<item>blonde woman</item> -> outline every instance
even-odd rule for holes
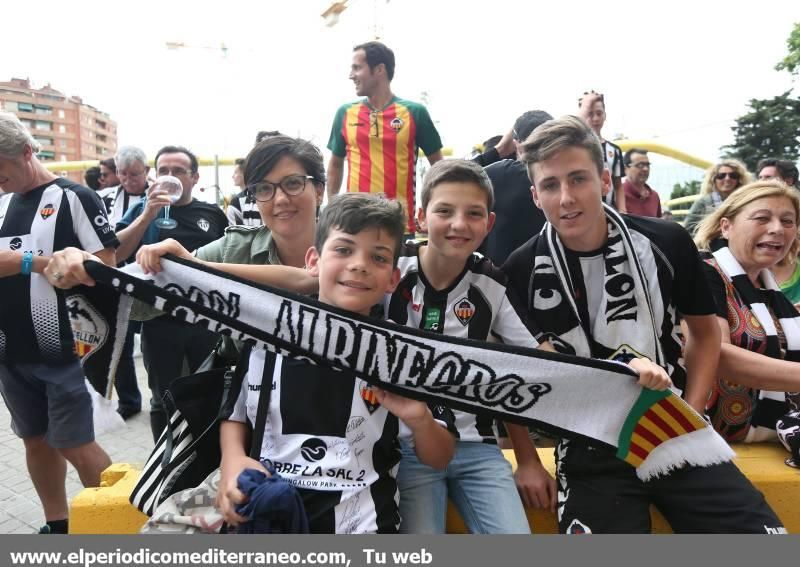
[[[704,220],[698,229],[695,241],[699,249],[710,253],[706,261],[705,272],[717,309],[718,322],[722,331],[722,345],[716,383],[707,408],[715,429],[727,440],[751,442],[775,439],[784,424],[793,420],[800,426],[800,395],[791,393],[800,391],[800,315],[779,288],[771,270],[785,256],[797,257],[798,248],[798,220],[800,216],[800,197],[797,191],[780,182],[766,181],[749,184],[739,189]],[[800,465],[800,435],[795,431],[785,443],[793,454],[793,466]]]
[[[684,226],[693,236],[697,229],[697,225],[707,216],[719,207],[726,198],[737,189],[751,181],[751,177],[743,163],[733,159],[724,159],[707,170],[701,187],[700,198],[694,202],[688,214]]]

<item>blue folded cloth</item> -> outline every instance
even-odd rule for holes
[[[252,469],[245,469],[239,476],[237,480],[238,487],[248,498],[247,502],[236,507],[236,512],[248,520],[238,526],[237,534],[263,534],[267,533],[288,534],[309,533],[308,521],[302,500],[297,490],[270,467],[267,467],[271,476],[267,476],[263,472]]]

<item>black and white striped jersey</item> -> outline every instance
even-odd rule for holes
[[[19,251],[31,251],[34,255],[50,257],[55,251],[72,246],[94,253],[119,244],[107,218],[105,208],[97,194],[92,190],[65,179],[59,178],[25,193],[4,194],[0,199],[0,249]],[[73,337],[62,292],[52,287],[42,274],[33,273],[29,276],[17,275],[0,278],[0,363],[42,363],[59,364],[75,359]]]
[[[120,186],[114,186],[97,190],[96,192],[101,199],[106,209],[107,214],[110,214],[113,209],[114,201]],[[111,226],[114,226],[114,223],[110,221]]]
[[[126,212],[146,196],[146,190],[140,194],[136,195],[127,193],[121,185],[116,188],[111,207],[109,211],[109,220],[112,227],[116,227],[117,223],[123,218]]]
[[[261,227],[263,224],[256,202],[246,191],[242,191],[233,197],[226,210],[226,215],[230,225],[239,225]]]
[[[521,304],[506,286],[506,276],[487,258],[474,253],[468,261],[461,276],[448,289],[438,290],[432,288],[420,267],[419,252],[420,244],[407,242],[402,249],[398,263],[401,274],[400,282],[384,308],[387,318],[397,323],[450,336],[484,341],[493,340],[508,344],[532,347],[539,346],[535,338],[536,330],[526,320]],[[497,442],[493,418],[454,411],[460,441],[480,441],[492,443]]]
[[[621,179],[625,173],[623,161],[623,153],[620,147],[610,141],[604,140],[602,146],[606,167],[609,171],[612,178]],[[611,189],[605,197],[605,201],[616,208],[616,197],[613,185]]]
[[[399,420],[376,401],[374,390],[361,379],[303,361],[290,359],[258,349],[251,352],[248,373],[228,420],[255,423],[266,359],[274,359],[272,391],[261,451],[261,459],[269,461],[281,475],[298,489],[303,499],[311,533],[396,533],[399,526],[398,496],[395,478],[400,455],[397,439]],[[452,429],[452,412],[439,406],[430,406],[436,420]]]
[[[609,141],[606,140],[602,142],[602,146],[604,154],[604,159],[607,167],[612,177],[622,178],[624,175],[623,152],[619,146]]]

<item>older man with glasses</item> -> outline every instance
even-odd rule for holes
[[[646,150],[636,148],[632,148],[625,153],[623,160],[626,168],[626,178],[622,185],[625,195],[625,204],[627,213],[633,215],[660,218],[662,213],[659,194],[647,184],[650,173],[651,164]]]
[[[113,159],[101,161],[101,183],[111,183],[116,179],[116,187],[109,186],[103,191],[110,191],[109,222],[114,227],[123,217],[127,211],[144,198],[148,185],[147,175],[149,168],[145,152],[140,148],[133,146],[122,146]],[[118,256],[119,261],[124,261],[128,258]],[[111,165],[115,166],[112,173]]]
[[[187,149],[177,146],[165,146],[158,151],[155,160],[156,173],[159,177],[169,175],[179,179],[183,187],[182,195],[173,203],[165,190],[156,182],[150,189],[146,197],[129,210],[117,224],[117,236],[120,242],[116,255],[120,258],[128,258],[136,252],[140,245],[156,243],[172,237],[188,250],[194,250],[222,237],[228,224],[227,218],[218,206],[193,199],[192,192],[199,178],[197,157]],[[167,387],[175,378],[195,371],[215,346],[218,336],[199,327],[177,321],[166,315],[142,323],[142,353],[152,394],[150,416],[153,436],[156,441],[167,423],[167,415],[161,399]],[[169,216],[178,223],[173,229],[159,228],[155,220],[165,217],[164,208],[171,205]]]

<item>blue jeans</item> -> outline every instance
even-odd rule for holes
[[[511,466],[497,446],[478,442],[457,442],[454,457],[445,470],[441,471],[420,463],[412,447],[401,442],[402,457],[397,478],[400,495],[401,533],[414,534],[445,534],[447,502],[448,496],[457,507],[469,531],[480,534],[530,534],[530,527],[514,481]]]

